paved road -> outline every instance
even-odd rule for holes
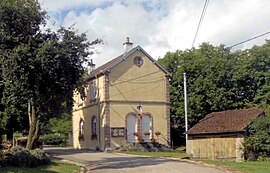
[[[165,172],[172,173],[221,173],[230,172],[215,168],[193,163],[182,162],[178,160],[167,159],[138,156],[122,154],[102,152],[95,152],[87,150],[79,150],[69,149],[57,147],[45,147],[46,152],[56,157],[78,163],[84,166],[88,170],[85,172],[102,173],[137,173],[137,172],[142,173],[146,172],[149,173],[161,173]]]

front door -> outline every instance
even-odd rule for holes
[[[136,133],[136,116],[134,115],[129,114],[128,116],[127,114],[127,128],[126,126],[127,130],[127,142],[134,142],[135,144],[136,140],[136,139],[134,135],[133,135],[135,131]]]

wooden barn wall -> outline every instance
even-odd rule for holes
[[[241,134],[224,134],[220,135],[189,135],[188,140],[187,152],[190,155],[194,158],[207,159],[218,160],[216,159],[229,160],[234,160],[238,161],[242,159],[242,152],[241,148],[242,148],[241,142],[243,139],[243,135]]]

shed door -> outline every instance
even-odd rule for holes
[[[151,119],[149,115],[144,115],[142,119],[142,138],[143,138],[145,142],[150,142],[150,135],[145,135],[144,132],[149,132],[151,135]]]
[[[135,136],[133,134],[136,130],[136,119],[135,115],[127,115],[127,128],[126,126],[127,132],[127,142],[136,142]]]

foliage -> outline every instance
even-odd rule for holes
[[[73,91],[77,90],[83,93],[83,77],[85,70],[83,64],[88,56],[93,54],[91,47],[99,43],[101,40],[87,41],[86,34],[76,34],[72,28],[62,28],[55,32],[48,30],[41,30],[41,26],[45,24],[45,12],[41,10],[38,2],[30,0],[16,0],[12,1],[4,0],[0,2],[0,52],[1,74],[1,79],[5,86],[3,93],[2,102],[5,106],[5,115],[12,119],[26,119],[28,107],[29,131],[27,148],[31,149],[33,144],[39,138],[40,123],[46,124],[50,118],[60,115],[64,112],[70,112],[73,104]]]
[[[9,164],[9,160],[12,155],[13,154],[9,151],[1,151],[0,149],[0,168],[3,167],[7,166]]]
[[[22,147],[16,146],[15,146],[11,148],[11,150],[13,153],[11,157],[10,158],[10,164],[17,167],[30,167],[31,165],[31,161],[33,160],[33,156],[31,155],[30,151]]]
[[[222,45],[218,46],[213,46],[207,43],[202,43],[198,49],[191,49],[182,51],[178,50],[174,52],[168,52],[163,58],[158,60],[160,64],[166,68],[172,75],[170,83],[171,111],[171,118],[172,124],[180,128],[184,128],[184,104],[183,81],[183,72],[187,74],[188,111],[189,127],[191,127],[206,115],[212,112],[226,110],[247,108],[256,106],[261,107],[266,110],[269,109],[270,97],[270,42],[268,39],[265,44],[261,46],[255,46],[250,49],[234,52]]]
[[[39,149],[34,149],[36,150],[32,150],[30,151],[32,155],[35,159],[34,158],[31,164],[32,166],[36,166],[45,165],[49,163],[50,162],[50,158],[48,154],[46,154],[43,150]]]
[[[50,162],[50,158],[49,157],[43,150],[39,149],[32,150],[30,151],[22,147],[18,146],[13,146],[9,152],[8,150],[2,153],[3,157],[4,156],[2,160],[1,160],[3,164],[1,165],[4,166],[11,165],[17,167],[35,167],[47,164]]]
[[[61,162],[62,161],[53,160],[50,164],[42,166],[41,166],[34,168],[24,168],[8,167],[0,168],[1,173],[19,172],[20,173],[36,173],[40,172],[49,173],[55,172],[72,173],[80,172],[79,166],[75,166],[77,165]]]
[[[41,140],[45,143],[43,144],[50,145],[65,145],[65,136],[58,133],[53,133],[49,134],[45,134],[41,136]]]
[[[48,124],[42,126],[41,131],[43,135],[41,137],[44,142],[44,144],[49,145],[65,145],[65,147],[68,143],[68,135],[72,128],[72,125],[71,114],[64,113],[59,117],[56,118],[56,117],[50,119]]]
[[[249,127],[249,134],[244,140],[244,144],[243,142],[245,157],[248,160],[257,160],[257,159],[259,155],[263,157],[269,157],[270,155],[270,115],[268,114],[265,115],[255,120],[254,121]]]
[[[70,118],[68,117],[63,118],[59,119],[55,118],[51,118],[49,122],[52,128],[51,130],[56,133],[67,135],[69,134],[67,133],[71,130],[72,126],[72,122]]]

